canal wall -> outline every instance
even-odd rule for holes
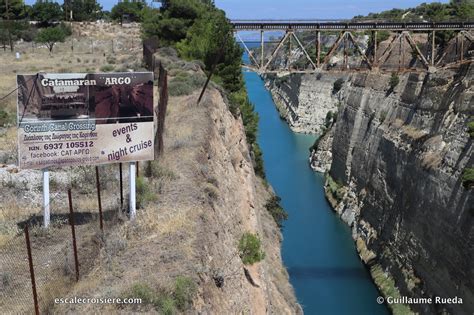
[[[327,112],[336,113],[341,101],[337,92],[334,88],[334,81],[347,79],[347,75],[343,74],[322,73],[311,75],[293,74],[284,76],[266,75],[266,87],[270,90],[272,97],[281,117],[285,119],[293,131],[301,133],[322,133],[325,127]]]
[[[294,89],[290,84],[299,85],[297,80],[287,80],[285,84],[296,95],[280,96],[284,91],[272,82],[268,84],[276,100],[296,98],[303,85],[315,84],[313,94],[302,93],[306,109],[300,107],[301,101],[285,107],[298,108],[298,112],[311,112],[321,101],[320,118],[335,101],[339,105],[336,121],[321,126],[321,119],[314,119],[308,130],[322,130],[324,135],[314,146],[310,160],[312,167],[319,171],[328,173],[326,184],[327,197],[336,211],[350,227],[362,260],[371,268],[375,281],[386,294],[391,290],[405,296],[420,297],[460,297],[463,304],[427,304],[410,306],[415,311],[426,315],[444,311],[453,314],[473,313],[474,308],[474,271],[472,267],[473,215],[474,193],[463,185],[462,176],[465,169],[473,166],[472,143],[468,130],[468,122],[474,111],[472,83],[473,67],[467,64],[458,71],[443,70],[433,74],[403,74],[392,80],[391,75],[373,72],[356,74],[346,77],[341,88],[333,94],[335,78],[327,82],[318,82],[313,74],[297,79],[303,83]],[[299,121],[292,117],[288,121]],[[399,307],[395,312],[404,310]]]

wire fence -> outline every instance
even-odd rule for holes
[[[36,212],[25,220],[17,223],[17,232],[9,235],[0,233],[0,309],[7,314],[18,314],[40,312],[50,312],[55,298],[59,298],[74,283],[90,270],[99,254],[104,238],[103,230],[110,230],[126,216],[125,210],[127,206],[123,183],[128,181],[127,174],[122,174],[122,164],[111,164],[98,167],[84,166],[63,169],[57,177],[52,176],[50,182],[51,197],[49,204],[51,211],[51,225],[46,230],[42,225],[44,217]],[[163,152],[163,133],[168,100],[167,73],[162,64],[153,58],[152,66],[157,68],[159,79],[158,85],[160,92],[160,96],[157,108],[157,156]]]
[[[25,54],[71,53],[80,55],[105,54],[128,53],[140,50],[142,47],[141,38],[119,39],[102,39],[82,37],[70,37],[63,42],[59,42],[54,44],[51,52],[47,45],[34,42],[19,42],[14,48],[14,52],[19,52]],[[0,49],[0,53],[11,53],[10,47],[4,47]]]
[[[73,178],[69,179],[70,184],[55,188],[50,201],[51,215],[51,225],[46,229],[42,224],[43,218],[40,214],[35,214],[17,223],[16,233],[0,233],[0,308],[3,314],[19,314],[34,313],[36,301],[40,312],[50,312],[54,304],[54,299],[62,297],[69,287],[90,270],[99,254],[103,238],[102,227],[104,231],[112,230],[119,221],[121,217],[125,217],[119,196],[124,194],[117,189],[124,186],[119,183],[119,166],[116,164],[107,166],[102,166],[97,187],[101,187],[101,204],[99,204],[98,190],[94,190],[94,185],[82,185],[96,177],[91,167],[84,167],[84,177],[79,181]],[[102,221],[99,211],[100,207],[103,211]],[[30,264],[29,253],[31,253],[31,266]]]

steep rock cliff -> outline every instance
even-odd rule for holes
[[[323,173],[328,172],[325,189],[329,201],[342,220],[352,227],[352,233],[362,260],[370,266],[374,280],[384,293],[414,297],[462,298],[462,304],[443,302],[410,306],[414,311],[424,314],[447,312],[453,314],[472,314],[474,310],[474,237],[473,219],[474,213],[473,191],[462,185],[462,173],[473,166],[472,144],[467,125],[474,112],[472,81],[474,70],[472,65],[464,65],[461,69],[441,71],[429,74],[415,73],[400,75],[400,82],[390,88],[390,74],[378,72],[353,74],[344,78],[345,83],[339,92],[333,93],[334,82],[339,78],[335,74],[293,75],[287,77],[267,78],[267,85],[281,114],[296,132],[318,132],[322,137],[314,144],[309,163],[314,170]],[[336,123],[326,131],[326,113],[335,109],[338,113]],[[408,306],[391,305],[395,312],[406,313]],[[392,58],[399,59],[395,53]]]
[[[327,114],[330,111],[335,113],[340,102],[337,91],[333,90],[335,81],[340,78],[344,78],[344,75],[330,74],[323,74],[322,73],[309,75],[294,74],[282,77],[267,77],[266,86],[271,92],[274,101],[282,117],[286,119],[291,129],[296,132],[307,133],[321,133],[324,127]]]
[[[189,96],[171,97],[168,108],[165,131],[165,151],[157,163],[150,167],[159,175],[146,183],[156,196],[156,201],[137,211],[137,222],[128,222],[112,231],[114,238],[106,235],[107,242],[125,244],[110,255],[106,244],[95,269],[72,288],[69,294],[79,296],[123,296],[135,284],[146,284],[158,294],[171,287],[177,276],[187,276],[197,284],[197,290],[190,307],[185,313],[214,314],[301,314],[301,308],[297,302],[286,270],[282,262],[280,250],[281,233],[265,204],[272,195],[271,189],[254,172],[241,118],[235,118],[230,111],[223,95],[218,89],[210,87],[199,105],[197,105],[198,91]],[[243,264],[238,247],[241,236],[248,231],[260,237],[265,255],[263,260],[250,266]],[[55,305],[55,312],[114,312],[114,306],[84,304],[80,305]],[[157,308],[149,303],[134,309],[132,305],[127,310],[157,313]]]
[[[474,195],[472,190],[464,187],[461,179],[464,168],[473,166],[472,141],[467,130],[468,119],[474,112],[472,81],[474,73],[474,66],[466,65],[457,72],[444,71],[434,74],[407,74],[400,77],[400,83],[392,90],[389,85],[390,76],[375,73],[353,75],[341,92],[342,104],[334,130],[330,175],[346,188],[339,187],[339,200],[328,184],[327,192],[338,213],[351,227],[362,258],[368,263],[382,266],[403,295],[426,297],[461,297],[463,304],[433,304],[413,305],[413,309],[427,315],[445,310],[453,314],[466,314],[474,312],[474,274],[473,255],[474,233],[473,225],[474,207]]]

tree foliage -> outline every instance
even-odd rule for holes
[[[145,2],[125,0],[116,4],[111,11],[110,17],[114,20],[120,21],[122,25],[124,17],[128,17],[128,21],[138,22],[142,20],[143,10],[147,7]]]
[[[32,29],[27,21],[23,20],[0,20],[0,41],[5,49],[7,45],[10,46],[11,51],[13,51],[15,42],[20,39],[24,39],[26,41],[31,41],[35,33],[35,29]]]
[[[287,220],[288,218],[288,213],[284,210],[280,204],[281,198],[275,195],[270,198],[265,205],[265,207],[269,212],[272,216],[276,223],[277,223],[278,227],[282,228],[283,226],[283,221]]]
[[[6,20],[16,20],[23,19],[27,16],[28,12],[27,11],[28,7],[25,4],[23,0],[0,0],[0,18],[2,18]],[[8,4],[8,11],[7,8],[7,2]]]
[[[263,178],[265,177],[263,164],[262,153],[257,143],[258,121],[258,116],[255,112],[253,106],[249,100],[245,88],[240,66],[242,54],[242,50],[232,37],[232,31],[231,26],[223,11],[216,8],[211,0],[164,0],[159,14],[150,14],[145,16],[142,25],[142,33],[144,37],[157,36],[162,46],[172,46],[176,47],[181,57],[190,60],[201,60],[207,73],[214,69],[213,80],[224,87],[228,93],[229,107],[235,117],[241,116],[244,124],[247,141],[252,152],[255,172]]]
[[[201,18],[206,11],[217,10],[209,1],[193,0],[164,0],[162,3],[162,8],[160,14],[152,16],[144,21],[143,28],[144,37],[149,37],[154,35],[158,36],[163,43],[167,45],[173,45],[186,37],[188,29],[194,24],[195,20]]]
[[[389,81],[390,89],[392,90],[398,85],[400,81],[399,77],[396,73],[392,73]]]
[[[63,6],[62,6],[65,13],[65,19],[70,21],[71,13],[72,10],[72,21],[91,21],[99,19],[103,16],[102,10],[102,6],[95,0],[65,0]]]
[[[474,187],[474,168],[466,168],[463,173],[462,178],[463,187],[470,188]]]
[[[41,25],[45,26],[63,19],[63,12],[61,7],[58,3],[50,1],[43,1],[39,0],[32,6],[31,13],[31,18],[36,21],[38,21]]]
[[[474,17],[474,1],[470,0],[452,0],[448,3],[441,3],[437,2],[429,3],[423,3],[414,8],[402,9],[393,9],[377,13],[369,13],[367,18],[374,19],[379,19],[391,21],[400,21],[413,22],[430,21],[434,22],[445,21],[471,21]],[[365,18],[362,16],[358,16],[355,18]]]
[[[35,40],[39,43],[45,43],[48,48],[51,53],[54,46],[57,42],[64,42],[66,38],[66,34],[64,30],[61,26],[57,26],[53,27],[49,27],[41,29],[38,33]]]

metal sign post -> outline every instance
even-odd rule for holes
[[[48,229],[50,222],[50,204],[49,183],[49,171],[46,167],[46,169],[43,169],[43,198],[44,218],[44,227]]]
[[[130,203],[129,209],[130,213],[130,220],[134,220],[136,216],[136,162],[130,162],[129,167],[129,175]]]

